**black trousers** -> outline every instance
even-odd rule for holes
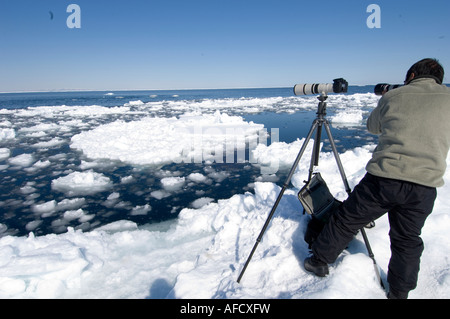
[[[421,231],[426,219],[432,211],[437,194],[436,189],[408,182],[377,177],[370,174],[366,174],[337,212],[330,220],[312,246],[312,252],[319,259],[327,263],[333,263],[361,228],[388,212],[390,227],[391,257],[388,270],[388,280],[391,291],[407,295],[409,291],[416,288],[419,270],[420,258],[424,248],[423,242],[420,237]]]

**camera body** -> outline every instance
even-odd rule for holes
[[[298,84],[294,86],[294,95],[309,95],[313,94],[342,93],[346,93],[348,90],[348,82],[342,78],[337,79],[333,79],[334,83],[324,84]]]

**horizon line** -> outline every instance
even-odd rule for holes
[[[6,91],[0,92],[0,94],[10,94],[33,93],[58,93],[81,92],[121,92],[144,91],[178,91],[201,90],[228,90],[251,89],[274,89],[291,88],[291,86],[273,86],[271,87],[235,87],[213,88],[185,88],[163,89],[61,89],[39,90],[28,90],[10,91]],[[365,84],[363,85],[348,85],[355,87],[373,86],[377,84]]]

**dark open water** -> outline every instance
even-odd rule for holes
[[[279,141],[289,143],[306,136],[316,115],[317,97],[294,97],[291,88],[263,89],[144,91],[19,93],[0,94],[0,235],[23,235],[32,231],[37,235],[66,232],[68,226],[87,231],[96,227],[121,219],[132,220],[140,224],[154,223],[175,218],[180,210],[186,207],[197,207],[194,201],[200,198],[215,200],[228,198],[235,194],[252,190],[251,183],[261,177],[260,169],[248,163],[236,164],[171,164],[156,168],[147,166],[138,167],[117,161],[94,162],[93,170],[109,178],[113,186],[101,192],[72,196],[54,190],[51,186],[53,180],[84,169],[83,165],[92,162],[81,152],[70,147],[71,136],[117,120],[136,121],[145,116],[166,117],[177,116],[193,110],[209,113],[219,110],[223,113],[242,116],[245,120],[263,124],[269,132],[274,128],[279,128]],[[328,102],[328,115],[332,116],[343,108],[363,110],[363,120],[359,123],[333,127],[332,131],[340,152],[373,142],[374,137],[365,132],[365,120],[367,115],[376,104],[376,98],[367,93],[373,92],[373,86],[361,87],[350,87],[348,94],[336,96],[331,95]],[[208,178],[209,183],[185,183],[182,188],[163,198],[154,197],[155,191],[162,190],[161,179],[168,176],[186,176],[192,173],[200,173]],[[287,170],[278,172],[275,181],[281,186]],[[142,114],[143,106],[149,113]],[[324,151],[330,151],[329,147],[325,144]]]

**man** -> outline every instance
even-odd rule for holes
[[[379,143],[366,167],[367,173],[323,230],[312,246],[313,255],[305,260],[305,269],[319,276],[326,276],[328,272],[328,264],[333,263],[360,229],[387,212],[390,224],[391,258],[389,264],[387,279],[389,283],[388,299],[406,299],[410,291],[416,288],[423,243],[420,237],[421,231],[427,217],[432,212],[436,195],[436,187],[444,186],[443,176],[446,169],[446,160],[450,145],[450,89],[443,84],[444,70],[436,59],[424,59],[413,65],[408,72],[404,86],[385,93],[368,119],[367,126],[371,133],[379,135]]]

